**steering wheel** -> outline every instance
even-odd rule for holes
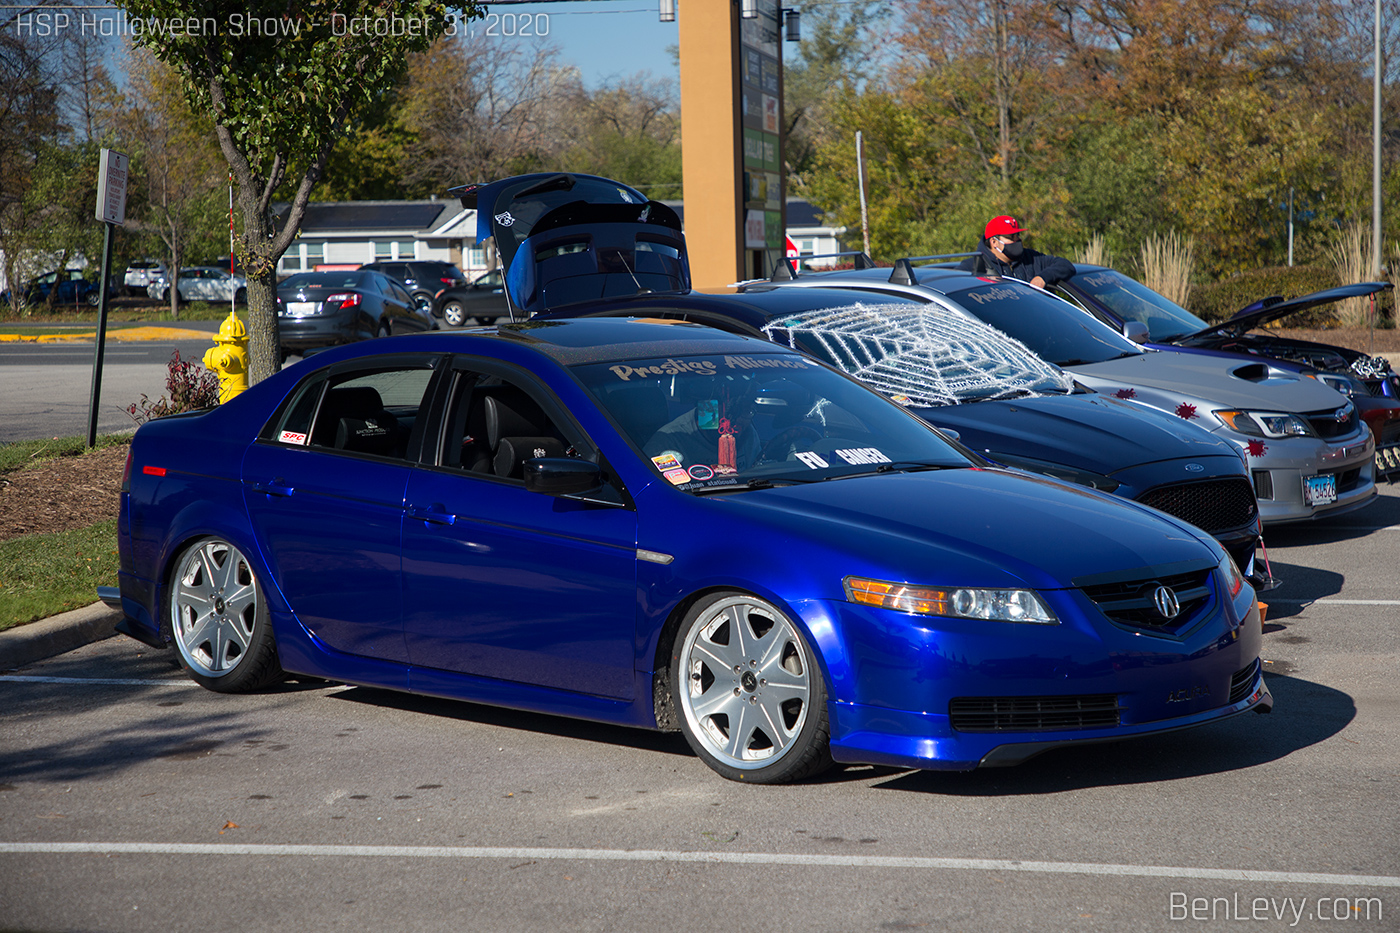
[[[786,459],[791,448],[802,440],[819,440],[823,435],[822,431],[809,424],[800,423],[791,426],[781,431],[769,440],[763,447],[758,458],[758,462],[764,462],[782,459]]]

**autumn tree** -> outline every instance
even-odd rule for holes
[[[180,294],[173,285],[175,274],[193,252],[221,253],[229,247],[225,206],[227,169],[208,114],[190,110],[177,73],[146,52],[138,50],[132,55],[129,73],[133,96],[127,114],[133,188],[138,189],[142,200],[127,224],[134,231],[151,233],[163,244],[172,282],[167,299],[173,320],[179,318]]]
[[[565,103],[564,114],[570,146],[559,156],[559,168],[620,179],[656,199],[681,197],[680,122],[671,84],[639,75],[622,79],[591,92],[576,84]]]
[[[402,124],[413,139],[406,145],[405,184],[431,190],[555,166],[568,141],[562,130],[561,101],[576,98],[579,79],[576,69],[562,66],[553,47],[494,41],[484,36],[444,37],[409,62],[407,85],[402,94]]]
[[[242,230],[236,253],[249,281],[250,381],[257,382],[276,372],[280,365],[275,296],[277,261],[296,237],[313,190],[321,180],[335,142],[395,82],[411,52],[426,50],[436,37],[479,14],[474,0],[450,5],[434,0],[247,0],[236,5],[216,0],[118,0],[131,17],[151,23],[135,40],[177,71],[193,109],[210,115],[218,143],[235,179]],[[291,189],[290,204],[279,228],[272,219],[272,200],[285,183]],[[193,18],[201,28],[176,30],[160,26]],[[450,10],[462,11],[462,18],[449,18]]]

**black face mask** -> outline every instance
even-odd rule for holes
[[[1018,241],[1013,241],[1001,247],[1001,252],[1010,259],[1014,260],[1019,258],[1022,254],[1024,248],[1022,243]]]

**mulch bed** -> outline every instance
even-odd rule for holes
[[[121,481],[128,450],[125,444],[73,456],[68,456],[30,468],[6,473],[0,477],[0,541],[25,535],[56,532],[80,528],[118,517]]]

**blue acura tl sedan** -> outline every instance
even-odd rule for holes
[[[840,371],[774,343],[685,323],[583,318],[381,339],[328,351],[262,382],[217,409],[145,423],[132,441],[119,518],[121,631],[151,645],[171,648],[193,680],[217,692],[249,692],[297,675],[682,733],[704,763],[729,779],[766,783],[802,779],[838,761],[945,770],[1016,764],[1050,747],[1175,730],[1273,706],[1259,666],[1261,627],[1253,592],[1225,551],[1207,534],[1154,510],[1079,486],[994,467]]]

